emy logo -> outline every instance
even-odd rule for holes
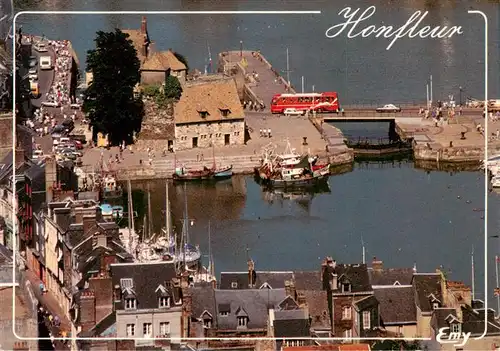
[[[444,328],[440,328],[438,333],[436,336],[436,341],[442,344],[453,344],[456,346],[460,347],[465,345],[469,339],[471,334],[471,332],[466,333],[464,332],[453,332],[449,333],[449,327],[442,327]]]

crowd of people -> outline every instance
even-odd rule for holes
[[[72,55],[68,46],[69,42],[65,40],[59,41],[49,41],[49,45],[53,48],[56,58],[54,65],[54,69],[55,73],[54,77],[54,81],[46,97],[48,102],[55,102],[59,106],[68,105],[72,103],[70,95],[71,70],[72,68]]]

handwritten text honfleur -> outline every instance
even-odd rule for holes
[[[338,13],[347,20],[343,23],[337,24],[327,29],[325,34],[329,38],[333,38],[338,36],[350,27],[347,33],[347,38],[353,38],[361,36],[365,38],[373,35],[378,38],[381,37],[392,39],[386,49],[389,50],[398,39],[406,37],[411,38],[450,38],[456,34],[463,34],[462,26],[437,26],[433,28],[429,26],[419,27],[421,23],[428,14],[428,12],[415,11],[405,24],[398,28],[389,25],[387,26],[383,25],[378,27],[374,25],[369,25],[363,29],[359,29],[360,23],[370,18],[376,11],[376,6],[371,6],[361,13],[359,8],[354,10],[347,6]]]

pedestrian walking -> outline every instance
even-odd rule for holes
[[[196,157],[197,161],[198,163],[200,159],[200,155],[198,153]]]
[[[271,138],[271,130],[269,127],[268,132],[268,137]]]
[[[202,152],[201,154],[200,158],[201,156],[201,161],[205,160],[204,159],[204,155]]]

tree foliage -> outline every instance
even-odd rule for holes
[[[171,76],[169,75],[166,80],[165,83],[164,90],[164,94],[167,99],[172,99],[179,100],[182,94],[182,87],[177,77]]]
[[[84,100],[83,109],[88,115],[93,131],[93,139],[96,140],[98,131],[108,136],[111,145],[117,145],[124,141],[130,144],[133,140],[133,133],[140,131],[144,110],[142,99],[134,97],[134,88],[140,80],[140,62],[132,42],[128,39],[128,35],[117,29],[113,32],[98,31],[95,41],[97,49],[89,50],[87,54],[87,69],[93,73],[93,80],[84,93]]]
[[[174,56],[181,62],[186,66],[186,71],[189,71],[189,68],[187,60],[184,55],[181,54],[174,51],[173,52]]]

